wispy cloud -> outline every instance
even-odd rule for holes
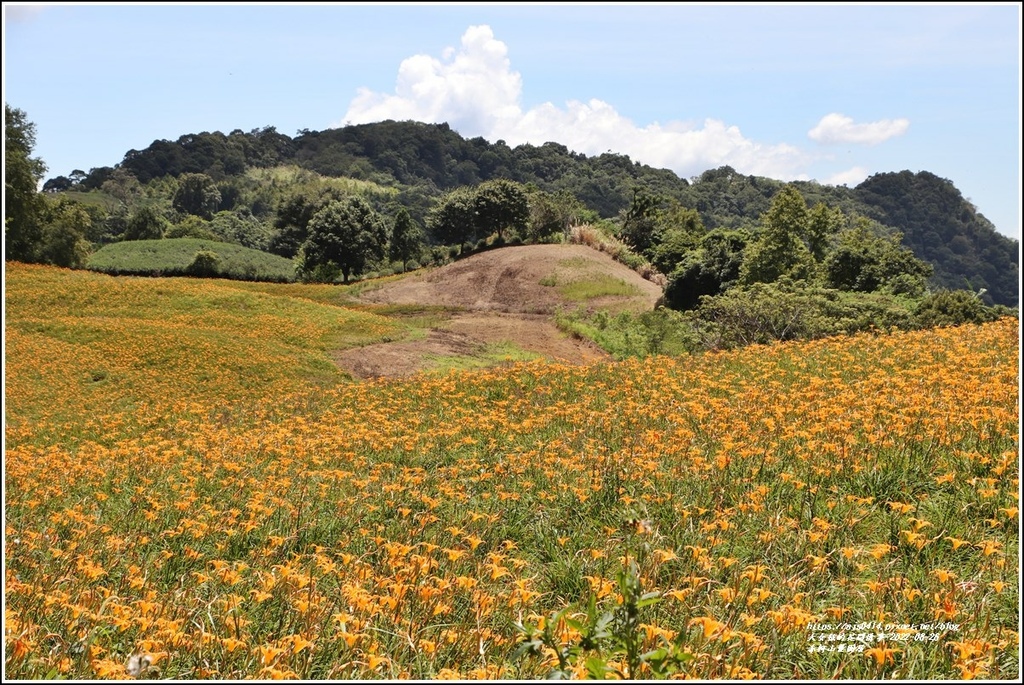
[[[644,164],[670,169],[684,178],[727,164],[740,172],[785,180],[809,180],[806,170],[817,157],[788,143],[766,143],[748,139],[735,124],[711,118],[696,122],[667,122],[639,126],[619,113],[611,104],[600,100],[570,101],[561,106],[548,102],[524,111],[521,105],[523,78],[511,67],[506,44],[496,38],[488,25],[468,27],[458,48],[447,48],[440,57],[419,54],[405,59],[400,65],[394,94],[382,93],[361,87],[338,125],[369,123],[388,119],[448,123],[463,136],[505,141],[510,144],[558,142],[577,152],[593,155],[609,151],[623,153]],[[818,142],[845,142],[853,140],[873,144],[906,131],[906,120],[859,125],[840,115],[828,115],[810,134]]]
[[[885,119],[870,123],[856,124],[851,118],[839,113],[830,113],[823,117],[815,127],[808,132],[808,137],[821,144],[851,144],[876,145],[891,138],[902,135],[908,130],[910,123],[906,118],[894,119]]]

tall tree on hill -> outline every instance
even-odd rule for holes
[[[424,242],[424,235],[422,229],[411,217],[408,211],[403,207],[399,207],[395,215],[389,246],[389,258],[394,261],[401,261],[404,270],[408,262],[419,254]]]
[[[121,167],[112,170],[99,187],[103,192],[117,200],[123,207],[129,211],[133,210],[140,198],[145,194],[140,182],[133,174]]]
[[[552,194],[536,188],[532,188],[528,193],[530,215],[525,237],[532,242],[538,242],[556,234],[568,234],[571,227],[579,222],[581,217],[586,211],[577,198],[569,192],[564,190]]]
[[[344,199],[344,192],[334,187],[329,186],[320,188],[304,187],[295,192],[279,203],[274,221],[274,227],[277,231],[270,240],[269,251],[288,258],[294,258],[309,235],[308,226],[313,216],[330,203]]]
[[[57,176],[46,181],[43,186],[43,191],[49,193],[55,193],[69,191],[73,186],[72,182],[67,176]]]
[[[739,280],[745,250],[750,239],[749,233],[742,229],[715,229],[705,235],[696,249],[686,253],[670,274],[665,293],[667,304],[674,309],[687,310],[697,308],[703,295],[715,296],[725,292]]]
[[[43,160],[31,156],[35,145],[36,126],[27,119],[26,112],[5,104],[5,175],[4,216],[5,260],[34,262],[42,239],[44,216],[46,210],[45,200],[38,192],[38,183],[47,170]]]
[[[477,236],[477,227],[475,209],[475,194],[470,188],[460,187],[446,194],[429,212],[427,222],[429,230],[439,242],[449,245],[458,245],[461,253],[463,245]]]
[[[839,237],[839,244],[826,258],[822,266],[827,285],[840,290],[871,292],[884,288],[898,294],[921,295],[925,291],[927,280],[933,273],[933,266],[915,257],[913,251],[901,245],[902,235],[898,233],[889,236],[879,237],[871,232],[868,219],[861,217],[854,228],[843,231]]]
[[[822,201],[809,210],[808,215],[805,239],[809,250],[816,261],[821,262],[825,256],[836,237],[846,224],[846,217],[840,208],[832,208]]]
[[[361,273],[370,261],[382,259],[386,254],[387,230],[383,218],[361,197],[352,197],[342,201],[334,201],[316,213],[309,222],[309,235],[302,247],[302,271],[308,280],[332,281],[340,271],[346,284],[351,275]]]
[[[690,252],[698,248],[706,233],[700,214],[695,209],[684,207],[675,200],[670,200],[668,209],[661,214],[657,232],[658,242],[649,249],[648,255],[655,267],[664,274],[671,274]]]
[[[509,230],[522,234],[526,232],[530,214],[529,200],[526,191],[521,184],[505,179],[496,179],[479,185],[475,190],[474,206],[477,235],[488,236],[493,230],[497,232],[499,239],[503,238],[504,231]]]
[[[146,205],[138,208],[128,220],[125,231],[122,236],[122,240],[157,240],[163,238],[168,223],[153,206]]]
[[[815,264],[814,259],[803,240],[808,231],[809,217],[805,200],[794,187],[787,185],[776,194],[769,209],[761,218],[762,231],[756,240],[748,246],[741,270],[740,279],[742,283],[749,284],[760,282],[769,283],[774,282],[785,276],[798,280],[810,277],[813,273]]]

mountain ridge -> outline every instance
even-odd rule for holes
[[[218,131],[183,135],[175,141],[157,140],[144,150],[129,150],[117,168],[131,173],[141,184],[190,173],[205,173],[225,187],[249,168],[293,164],[324,176],[355,178],[398,189],[397,198],[421,224],[433,201],[448,190],[502,178],[533,185],[545,191],[569,193],[602,218],[612,218],[625,211],[637,189],[697,211],[707,229],[754,226],[780,188],[793,184],[811,205],[820,201],[870,218],[902,235],[902,243],[934,266],[933,287],[984,291],[987,302],[1017,307],[1019,299],[1019,241],[1003,236],[948,180],[926,171],[881,172],[852,188],[808,181],[787,183],[768,178],[741,174],[726,165],[685,180],[669,170],[633,162],[627,155],[610,152],[588,157],[556,142],[510,147],[503,141],[491,143],[480,137],[465,138],[445,124],[388,121],[315,131],[302,129],[292,138],[269,126],[246,133],[237,129],[226,135]],[[113,167],[71,172],[81,189],[97,189],[115,172]],[[71,178],[59,176],[46,182],[46,190],[68,189]]]

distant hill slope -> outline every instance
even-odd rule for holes
[[[953,289],[969,288],[976,291],[986,289],[994,303],[1017,307],[1019,300],[1019,243],[996,232],[994,226],[967,201],[951,182],[928,172],[903,172],[876,174],[854,188],[855,197],[866,207],[870,217],[903,232],[903,243],[912,249],[916,255],[935,266],[933,282],[942,287]]]

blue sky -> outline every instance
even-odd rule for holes
[[[24,111],[37,128],[36,154],[48,165],[48,177],[120,163],[126,151],[189,133],[275,127],[285,134],[388,119],[448,122],[461,134],[516,144],[555,141],[590,156],[610,150],[688,178],[726,164],[745,174],[855,185],[874,172],[929,171],[949,180],[1004,234],[1019,240],[1021,233],[1021,7],[1020,3],[800,5],[655,3],[305,4],[194,4],[80,5],[4,3],[4,101]]]

